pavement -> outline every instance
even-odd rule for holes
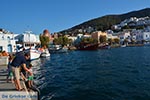
[[[23,89],[24,87],[25,91],[21,92],[16,90],[15,87],[15,86],[11,81],[11,79],[8,83],[6,79],[8,73],[7,72],[7,67],[6,65],[4,66],[0,66],[0,100],[4,100],[2,99],[9,100],[38,100],[37,97],[37,93],[32,91],[32,93],[27,91],[27,89],[24,82],[25,81],[21,81],[21,85]],[[20,95],[20,98],[17,97],[16,99],[16,96],[17,94],[17,96]],[[35,98],[31,98],[31,96],[33,97]],[[14,95],[15,95],[15,96],[11,96]],[[29,95],[30,93],[30,97]],[[23,97],[24,95],[24,99]]]
[[[0,92],[3,91],[16,91],[15,87],[13,83],[11,83],[11,81],[7,83],[7,82],[6,78],[8,73],[7,72],[7,66],[0,66]]]

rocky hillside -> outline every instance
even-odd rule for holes
[[[71,33],[77,32],[75,31],[81,29],[86,29],[90,27],[91,28],[95,31],[95,30],[99,30],[104,31],[111,28],[111,26],[119,23],[122,21],[131,17],[137,17],[137,18],[149,16],[150,18],[150,8],[146,8],[141,10],[135,11],[133,11],[128,13],[117,15],[108,15],[97,18],[90,20],[78,25],[66,30],[62,31],[62,33],[68,32]]]

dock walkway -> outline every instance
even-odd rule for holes
[[[7,67],[5,66],[0,66],[0,92],[3,91],[16,91],[15,88],[14,84],[13,84],[10,82],[7,83],[7,82],[6,78],[8,73],[7,72]]]
[[[27,95],[31,94],[28,92],[26,87],[24,81],[21,81],[21,85],[23,89],[24,87],[25,91],[21,92],[16,90],[15,87],[15,86],[11,81],[7,82],[6,78],[8,73],[7,72],[7,66],[6,65],[4,66],[0,66],[0,100],[4,99],[3,98],[2,94],[3,95],[2,93],[6,93],[4,94],[8,93],[6,94],[13,93],[16,95],[22,95],[22,96],[26,95],[27,98]],[[5,100],[37,100],[37,98],[32,99],[30,98],[26,99],[20,98],[22,99],[18,99],[14,98],[15,99],[9,98],[7,99],[6,97]],[[36,92],[35,92],[31,95],[36,95]]]

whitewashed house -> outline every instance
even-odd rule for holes
[[[33,34],[32,31],[25,31],[24,33],[19,35],[16,37],[14,38],[18,39],[17,44],[18,46],[21,45],[23,49],[24,48],[26,49],[31,48],[35,48],[38,44],[39,46],[40,42],[39,35]],[[18,48],[19,48],[20,47],[18,47]]]
[[[85,35],[81,34],[78,34],[76,40],[74,42],[75,45],[79,43],[83,37]]]
[[[77,40],[77,37],[73,36],[69,36],[68,39],[71,39],[74,44],[75,40]]]
[[[83,38],[91,38],[91,35],[87,34],[83,35]]]
[[[147,26],[144,30],[146,32],[150,32],[150,26]],[[148,24],[150,25],[150,23]]]
[[[16,48],[16,40],[14,39],[15,35],[13,34],[5,34],[2,32],[0,32],[0,51],[13,52],[15,52]]]
[[[119,37],[115,35],[109,34],[107,34],[107,40],[110,39],[117,39],[115,38],[119,39]]]
[[[150,32],[141,32],[136,35],[136,40],[142,42],[142,41],[145,42],[149,42],[150,40]]]
[[[118,36],[119,36],[120,40],[120,44],[123,44],[125,40],[126,41],[131,42],[131,37],[130,32],[120,32]]]

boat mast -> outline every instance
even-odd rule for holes
[[[27,34],[28,32],[29,42],[29,47],[31,50],[31,44],[30,41],[31,43],[30,38],[30,32],[31,32],[29,28],[29,24],[27,27],[28,29]]]

